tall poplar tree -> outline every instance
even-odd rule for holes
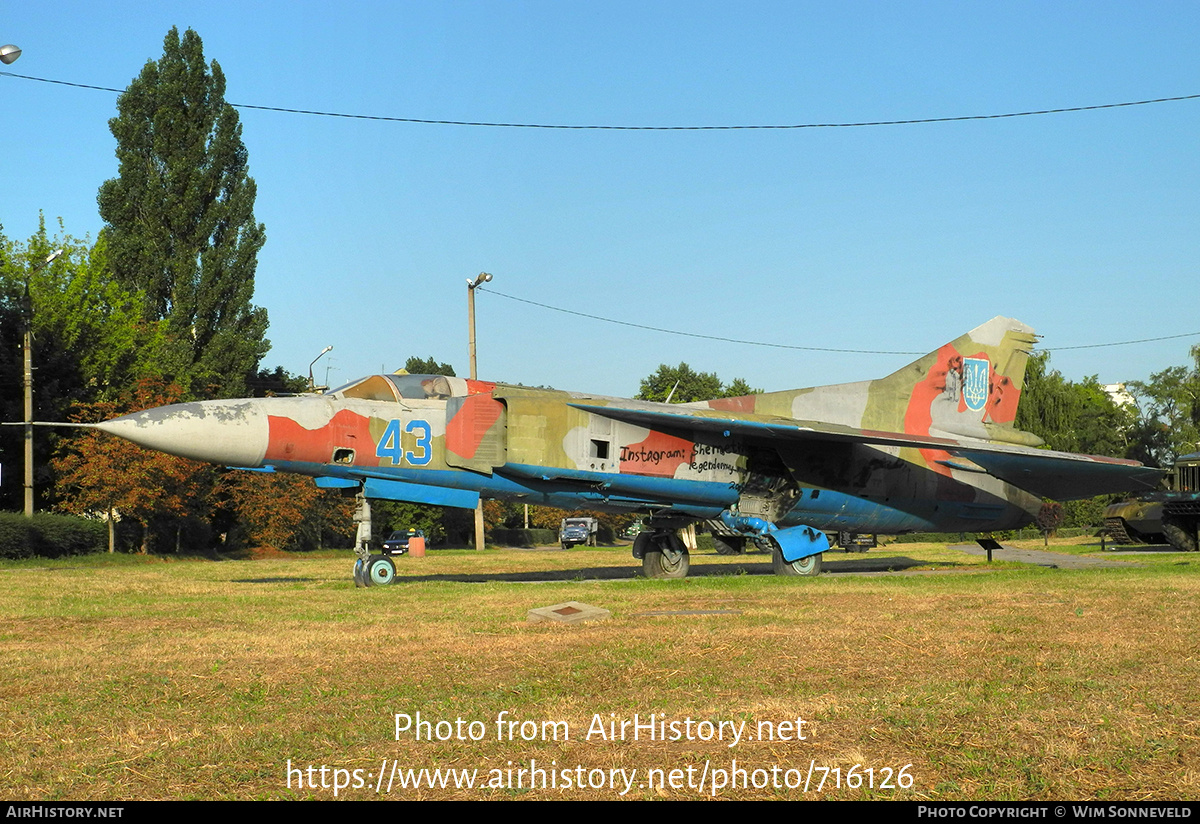
[[[148,62],[118,100],[118,116],[109,121],[117,142],[118,176],[103,183],[97,197],[114,276],[124,285],[144,293],[146,321],[165,320],[176,344],[164,370],[201,395],[236,395],[245,392],[245,381],[268,349],[266,310],[252,305],[257,254],[265,240],[265,228],[254,219],[255,182],[251,179],[237,111],[224,100],[225,78],[216,60],[206,66],[200,35],[190,29],[181,37],[175,27],[166,35],[162,59]]]

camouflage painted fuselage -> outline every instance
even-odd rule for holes
[[[1039,496],[1084,497],[1104,491],[1145,488],[1151,478],[1133,463],[1032,450],[1038,439],[1013,427],[1033,331],[1017,321],[997,318],[883,379],[676,406],[427,375],[376,375],[319,396],[207,402],[159,408],[101,424],[102,429],[167,452],[225,465],[312,475],[323,486],[361,487],[366,496],[470,508],[483,496],[565,508],[649,512],[663,523],[741,515],[780,528],[801,524],[824,530],[888,533],[911,531],[980,531],[1013,528],[1030,522],[1040,506]]]

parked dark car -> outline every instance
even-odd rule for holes
[[[420,530],[408,529],[410,530],[399,530],[393,531],[383,543],[382,548],[384,555],[393,556],[398,556],[407,553],[409,548],[409,539],[413,537],[425,537],[424,532]]]

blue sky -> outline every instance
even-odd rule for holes
[[[466,373],[466,280],[486,269],[504,294],[647,325],[797,346],[927,352],[997,314],[1014,316],[1035,327],[1052,348],[1199,331],[1200,100],[1079,113],[943,124],[775,131],[617,132],[480,128],[389,123],[240,110],[267,243],[259,259],[256,299],[271,315],[269,365],[300,372],[328,344],[331,383],[401,365],[408,355],[433,356]],[[10,73],[123,89],[149,59],[158,59],[169,27],[194,28],[227,75],[229,102],[399,117],[582,124],[697,125],[850,122],[987,114],[1200,94],[1200,3],[800,3],[366,2],[340,6],[310,2],[64,2],[0,3],[0,38],[25,50]],[[853,355],[765,348],[671,336],[574,318],[483,293],[477,298],[481,377],[628,396],[661,363],[681,362],[770,390],[879,377],[913,359],[903,355]],[[107,120],[116,113],[114,95],[0,76],[0,163],[5,189],[0,221],[9,237],[24,239],[35,229],[39,210],[78,237],[99,231],[95,192],[117,169]],[[1122,382],[1183,362],[1200,336],[1152,344],[1055,352],[1051,363],[1069,377]]]

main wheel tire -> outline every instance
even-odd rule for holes
[[[396,578],[396,568],[391,559],[385,556],[377,555],[369,558],[366,563],[363,576],[367,586],[381,586],[390,585]]]
[[[1184,519],[1164,514],[1162,522],[1163,533],[1171,547],[1179,551],[1194,552],[1198,550],[1196,529],[1194,523]]]
[[[746,538],[737,536],[724,536],[713,534],[712,537],[718,555],[726,556],[743,554],[745,552]]]
[[[365,587],[368,585],[365,579],[364,572],[365,563],[363,559],[359,558],[355,562],[353,570],[353,575],[356,587],[360,588]]]
[[[772,562],[773,570],[776,575],[791,577],[802,576],[807,577],[821,574],[823,554],[819,553],[801,558],[795,561],[789,562],[783,558],[782,550],[777,547],[772,552]]]
[[[669,535],[657,539],[645,549],[643,560],[643,570],[645,577],[653,579],[681,579],[687,576],[690,564],[689,555],[686,548],[677,536]]]

